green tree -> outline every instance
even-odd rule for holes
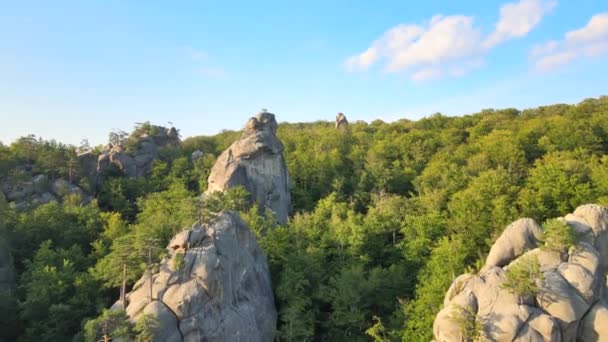
[[[527,254],[520,257],[510,265],[508,267],[505,274],[505,280],[501,286],[501,287],[518,296],[521,300],[526,297],[537,295],[539,290],[538,284],[542,281],[544,277],[541,271],[539,261],[537,256],[532,254]]]

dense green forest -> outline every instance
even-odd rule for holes
[[[502,229],[518,217],[530,217],[540,222],[567,213],[579,205],[592,202],[608,205],[608,96],[571,105],[559,104],[520,111],[516,109],[484,110],[476,114],[453,117],[436,114],[416,121],[402,120],[395,122],[351,122],[347,130],[336,130],[331,122],[280,123],[277,133],[285,147],[285,156],[292,181],[294,214],[287,225],[274,227],[273,220],[248,207],[243,190],[238,188],[200,203],[199,196],[206,188],[207,177],[216,157],[241,134],[230,130],[216,135],[186,138],[180,146],[163,148],[148,177],[131,180],[117,172],[108,172],[97,188],[81,169],[76,155],[84,146],[71,146],[30,136],[0,147],[0,182],[18,182],[26,173],[68,179],[82,188],[85,194],[65,194],[61,200],[39,205],[18,206],[0,196],[0,258],[7,258],[7,248],[14,259],[17,287],[0,291],[0,341],[65,341],[90,339],[86,327],[118,298],[124,261],[129,264],[128,286],[132,286],[146,268],[145,250],[154,247],[157,262],[170,237],[199,218],[223,208],[239,210],[254,231],[269,260],[279,318],[277,333],[281,341],[428,341],[432,339],[432,322],[454,277],[467,269],[476,270]],[[134,328],[142,341],[146,339],[145,327]],[[194,161],[189,157],[198,149],[205,154]]]

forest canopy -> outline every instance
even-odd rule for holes
[[[147,268],[157,265],[170,238],[208,213],[226,209],[238,210],[257,237],[268,258],[279,316],[278,331],[281,341],[431,341],[433,320],[454,277],[466,270],[476,271],[501,231],[516,218],[527,217],[564,229],[548,220],[564,214],[585,203],[608,204],[608,97],[587,99],[575,105],[558,104],[530,109],[488,109],[476,114],[451,117],[437,114],[418,120],[351,122],[346,130],[336,130],[332,122],[280,123],[277,131],[293,183],[292,194],[295,212],[286,225],[275,227],[271,217],[263,216],[246,204],[246,194],[240,187],[201,203],[200,194],[206,189],[209,172],[217,156],[241,135],[235,131],[184,139],[180,146],[161,150],[147,177],[134,179],[117,172],[106,174],[103,183],[96,185],[78,161],[80,148],[27,136],[7,145],[0,144],[0,184],[13,187],[28,174],[45,176],[50,181],[61,178],[79,186],[84,192],[69,194],[48,203],[20,206],[0,193],[0,260],[14,260],[15,286],[0,287],[0,341],[75,341],[96,339],[94,330],[104,317],[115,320],[123,316],[105,311],[119,296],[124,264],[128,266],[127,287],[131,287]],[[125,334],[147,336],[144,328],[121,326]],[[546,236],[549,248],[566,248],[569,243]],[[191,157],[196,150],[203,153],[197,160]],[[147,253],[153,253],[152,266],[147,259]],[[152,132],[149,124],[139,126]]]

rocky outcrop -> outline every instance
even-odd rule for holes
[[[205,153],[199,150],[196,150],[192,152],[191,157],[191,161],[194,162],[199,159],[203,157]]]
[[[484,266],[479,274],[465,274],[456,278],[445,296],[444,307],[437,315],[434,323],[433,332],[436,341],[462,341],[471,340],[462,327],[462,317],[468,312],[481,326],[481,335],[488,341],[608,341],[608,292],[606,286],[606,273],[608,262],[608,208],[591,204],[578,207],[575,212],[559,219],[572,227],[577,232],[577,243],[565,253],[540,248],[542,228],[531,219],[521,219],[508,226],[491,249]],[[503,287],[509,268],[530,257],[536,257],[541,275],[536,281],[537,291],[536,296],[518,297]]]
[[[291,210],[290,180],[283,154],[283,145],[276,136],[277,123],[274,114],[268,113],[260,113],[256,117],[252,117],[247,123],[242,136],[220,155],[213,167],[208,178],[208,188],[206,193],[221,192],[236,186],[243,186],[251,195],[251,202],[257,204],[262,213],[268,208],[275,214],[278,222],[285,223]]]
[[[348,121],[346,117],[343,113],[342,114],[341,112],[336,115],[335,124],[335,128],[338,129],[344,129],[348,128]]]
[[[8,178],[0,184],[2,192],[7,193],[6,200],[14,203],[15,208],[19,209],[48,203],[52,201],[59,201],[64,197],[70,195],[77,195],[81,197],[84,204],[91,200],[91,196],[86,196],[85,192],[78,186],[66,180],[61,178],[50,181],[47,175],[39,174],[34,176],[23,175],[22,178],[31,177],[24,180],[15,181]]]
[[[179,146],[180,142],[179,135],[175,128],[167,128],[159,126],[150,125],[146,131],[136,130],[128,139],[133,142],[133,150],[127,151],[125,145],[121,144],[113,145],[109,144],[104,147],[101,153],[97,158],[97,163],[96,172],[98,176],[102,176],[104,172],[114,167],[118,169],[128,177],[133,178],[143,177],[149,174],[153,161],[159,158],[159,149],[165,147],[172,147]],[[102,181],[98,178],[98,182]]]
[[[126,312],[133,320],[137,320],[144,314],[150,314],[158,318],[158,326],[155,330],[155,340],[168,342],[179,341],[273,341],[277,317],[267,261],[265,256],[246,224],[235,212],[226,211],[221,213],[208,224],[201,226],[196,225],[176,235],[166,248],[170,255],[161,262],[160,271],[152,276],[152,301],[150,297],[150,284],[149,275],[145,274],[134,286],[132,290],[126,297]]]

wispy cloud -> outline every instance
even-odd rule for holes
[[[541,19],[555,6],[555,0],[522,0],[518,2],[505,4],[500,9],[500,15],[493,32],[485,36],[480,28],[474,26],[473,17],[462,15],[443,16],[438,14],[423,24],[400,24],[388,30],[361,53],[350,57],[344,62],[348,71],[364,71],[378,63],[384,63],[382,71],[386,73],[409,72],[412,81],[419,82],[431,80],[446,76],[456,77],[464,75],[483,63],[483,56],[491,49],[507,40],[524,36],[540,23]]]
[[[189,56],[192,60],[197,61],[204,60],[208,58],[208,54],[206,52],[191,46],[187,46],[186,49]]]
[[[225,70],[223,68],[219,67],[201,67],[203,68],[198,68],[196,69],[196,73],[202,76],[213,79],[224,79],[226,76]]]
[[[608,55],[608,12],[593,15],[584,27],[568,32],[561,41],[551,41],[535,46],[529,55],[533,61],[535,69],[542,72],[552,70],[559,66],[566,64],[578,58],[593,57]]]
[[[523,0],[517,3],[509,3],[500,7],[500,16],[494,31],[484,41],[482,46],[486,49],[490,49],[506,40],[525,36],[535,27],[539,24],[543,17],[551,11],[556,6],[556,1],[552,0],[548,1],[528,0]]]

